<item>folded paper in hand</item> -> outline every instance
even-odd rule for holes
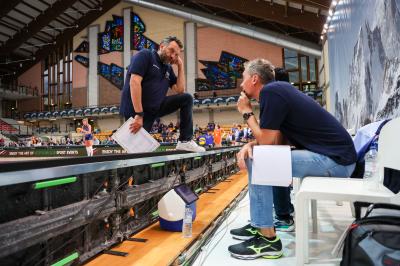
[[[282,145],[259,145],[254,147],[253,152],[252,171],[252,175],[251,179],[253,184],[259,185],[263,185],[280,186],[287,187],[291,184],[292,180],[292,176],[291,153],[290,146]]]
[[[160,145],[143,127],[135,134],[131,133],[129,127],[131,123],[135,120],[131,117],[112,135],[112,138],[122,147],[129,153],[134,153],[151,152],[157,149]]]

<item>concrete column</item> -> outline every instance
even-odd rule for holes
[[[123,9],[124,25],[124,35],[123,40],[124,38],[123,55],[124,76],[124,81],[125,81],[127,70],[128,65],[129,67],[131,56],[131,38],[133,38],[133,36],[131,36],[131,17],[132,7]]]
[[[186,88],[187,92],[193,95],[195,91],[195,80],[197,77],[197,24],[192,22],[186,22],[184,28],[185,26],[185,33],[184,31],[185,41],[184,45],[185,51],[185,56]]]
[[[214,123],[214,109],[210,109],[212,108],[208,109],[209,115],[209,121],[210,123]]]
[[[97,68],[98,64],[98,41],[99,25],[93,25],[88,28],[89,53],[89,74],[88,81],[87,106],[97,106],[99,103],[99,80]]]

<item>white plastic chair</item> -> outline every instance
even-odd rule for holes
[[[378,191],[371,191],[364,188],[362,179],[335,178],[333,177],[305,177],[299,190],[295,197],[296,223],[296,265],[303,265],[309,262],[309,224],[308,222],[310,201],[315,200],[349,201],[350,202],[358,201],[376,203],[387,203],[400,204],[400,193],[395,194],[381,184]],[[400,154],[399,156],[400,146],[399,136],[400,128],[400,118],[396,118],[387,123],[383,128],[380,134],[379,141],[379,151],[378,160],[380,176],[383,176],[384,167],[400,170]]]

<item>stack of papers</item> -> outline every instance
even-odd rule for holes
[[[252,175],[252,184],[261,185],[279,186],[288,187],[292,182],[292,170],[291,153],[290,146],[284,145],[258,145],[253,147]]]
[[[129,127],[131,123],[133,123],[134,118],[130,117],[111,137],[122,147],[129,153],[136,153],[151,152],[157,149],[160,145],[143,127],[136,133],[131,133]]]

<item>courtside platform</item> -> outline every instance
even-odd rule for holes
[[[130,154],[20,162],[1,164],[0,171],[0,198],[2,205],[0,212],[0,265],[80,265],[86,263],[100,265],[100,261],[111,257],[112,264],[106,261],[104,265],[112,265],[123,259],[129,259],[129,264],[137,262],[142,265],[160,264],[154,259],[162,259],[161,264],[178,263],[187,262],[193,258],[202,243],[213,231],[218,222],[225,214],[224,210],[227,206],[235,204],[235,199],[246,186],[247,180],[242,174],[237,175],[235,155],[241,147],[228,147],[208,150],[203,153],[193,153],[173,151],[141,154]],[[183,239],[180,233],[164,232],[158,229],[157,203],[162,196],[176,185],[184,183],[200,195],[197,218],[194,224],[194,230],[192,239]],[[176,245],[168,251],[163,241],[170,241]],[[101,252],[106,254],[97,257]]]
[[[125,241],[112,249],[114,251],[126,253],[126,256],[115,256],[107,254],[102,254],[85,265],[88,266],[99,266],[112,265],[116,266],[133,265],[178,265],[192,262],[201,250],[202,245],[206,242],[213,236],[219,225],[226,218],[229,209],[234,208],[243,197],[247,189],[247,177],[246,173],[240,172],[231,176],[227,179],[200,195],[200,198],[197,203],[197,217],[193,224],[193,234],[192,238],[183,238],[181,232],[168,232],[161,229],[158,222],[131,237],[140,241]]]

